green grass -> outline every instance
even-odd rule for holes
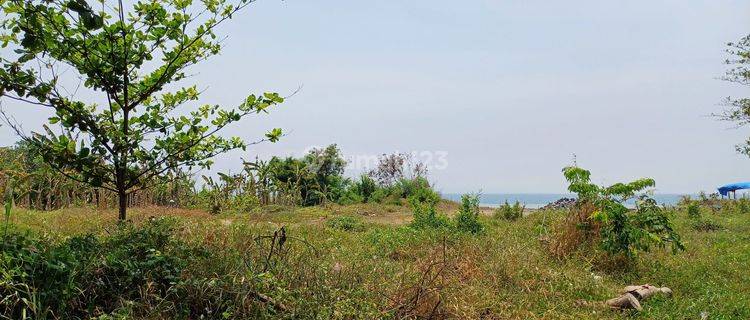
[[[636,263],[626,270],[606,271],[596,267],[595,255],[583,248],[564,260],[551,257],[540,238],[563,218],[563,212],[533,213],[514,222],[481,217],[486,230],[481,234],[455,233],[445,230],[415,230],[406,226],[406,209],[397,206],[357,205],[303,208],[283,207],[265,208],[249,214],[225,214],[213,216],[200,211],[158,208],[134,209],[130,217],[136,225],[144,224],[152,216],[172,216],[175,221],[175,237],[188,247],[204,249],[210,256],[190,262],[182,272],[183,279],[192,281],[177,299],[186,299],[194,304],[217,308],[208,317],[306,318],[329,319],[419,317],[486,319],[522,318],[527,319],[687,319],[698,319],[703,311],[712,319],[750,319],[750,214],[720,212],[710,216],[712,220],[722,226],[721,230],[707,232],[694,229],[685,212],[675,212],[675,226],[686,246],[686,251],[676,254],[657,249],[640,255]],[[17,209],[10,218],[17,226],[53,243],[61,243],[72,236],[91,233],[106,239],[115,228],[115,212],[89,209],[69,209],[51,212],[40,212]],[[646,283],[673,288],[673,298],[657,297],[646,301],[641,313],[612,311],[597,303],[612,297],[625,285]],[[133,317],[175,317],[171,305],[152,297],[147,299],[131,299],[109,313]],[[260,293],[287,308],[279,311],[256,299],[246,303],[217,303],[211,297],[245,296],[251,292]],[[281,226],[285,226],[287,240],[281,251],[269,254],[270,238]],[[189,317],[196,318],[202,311],[196,310]]]

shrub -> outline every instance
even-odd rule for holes
[[[416,229],[429,228],[437,229],[438,228],[450,228],[451,224],[449,219],[446,215],[438,213],[434,202],[425,201],[421,201],[416,197],[412,197],[409,201],[413,211],[413,219],[409,226]]]
[[[719,200],[719,209],[721,213],[726,214],[747,214],[750,210],[750,199],[744,198],[745,197],[734,200]]]
[[[722,226],[721,225],[709,220],[700,218],[698,219],[693,219],[690,224],[693,229],[697,231],[703,231],[707,232],[721,230]]]
[[[698,201],[694,201],[689,199],[685,199],[685,200],[681,202],[683,207],[684,207],[688,217],[690,220],[690,225],[694,230],[701,231],[713,231],[720,230],[722,227],[718,224],[704,218],[701,211],[701,203]]]
[[[76,305],[74,301],[77,296],[77,283],[82,281],[81,271],[90,257],[88,253],[98,251],[98,243],[83,244],[91,239],[89,237],[76,237],[67,242],[73,244],[81,244],[69,246],[65,243],[58,248],[53,248],[49,243],[38,240],[25,233],[12,232],[6,236],[0,261],[0,294],[3,298],[0,302],[0,313],[10,318],[22,319],[24,315],[34,318],[47,318],[53,313],[67,312],[69,308]]]
[[[407,199],[414,196],[420,197],[422,201],[438,201],[440,198],[439,194],[433,190],[429,182],[426,178],[417,176],[411,179],[400,179],[396,185],[401,193],[401,197]]]
[[[340,198],[335,202],[338,204],[343,205],[347,205],[361,203],[365,203],[366,201],[359,195],[353,192],[347,192]]]
[[[458,231],[476,234],[483,232],[484,227],[479,220],[479,216],[480,212],[479,207],[479,195],[473,194],[467,194],[462,196],[461,202],[459,210],[454,219],[456,228]]]
[[[356,194],[360,196],[363,202],[369,202],[373,194],[378,188],[377,183],[369,176],[363,173],[360,177],[359,181],[355,182],[353,187]]]
[[[12,232],[5,243],[0,258],[0,297],[0,313],[11,318],[21,318],[24,314],[32,318],[87,318],[109,313],[121,308],[124,301],[141,301],[155,297],[159,299],[176,298],[172,293],[175,286],[180,283],[182,270],[189,264],[191,259],[202,255],[172,238],[172,222],[164,220],[154,220],[141,227],[122,225],[112,236],[102,239],[92,235],[85,235],[73,237],[59,244],[55,244],[34,238],[27,233]]]
[[[692,219],[697,219],[701,217],[701,210],[700,205],[698,202],[694,201],[686,201],[686,202],[685,206],[688,217]]]
[[[601,187],[590,183],[590,172],[577,167],[566,167],[563,171],[565,177],[570,184],[568,190],[577,194],[579,202],[593,205],[594,211],[580,227],[596,230],[600,239],[600,246],[606,252],[612,255],[618,255],[622,254],[628,257],[633,257],[640,251],[647,251],[653,246],[663,247],[670,243],[673,252],[684,249],[679,236],[674,229],[666,211],[657,205],[656,201],[644,194],[638,197],[635,210],[630,210],[622,203],[647,189],[655,185],[654,179],[641,179],[628,183],[617,183],[608,187]]]
[[[236,196],[232,199],[231,209],[233,209],[242,212],[249,212],[255,209],[260,206],[259,200],[256,195],[244,193],[246,194],[240,194]]]
[[[384,188],[377,188],[371,195],[368,200],[368,202],[377,203],[382,203],[389,195],[388,189]]]
[[[329,219],[325,222],[327,227],[344,231],[364,231],[365,227],[364,223],[361,218],[353,216],[338,216]]]
[[[744,214],[750,212],[750,199],[744,198],[745,197],[738,199],[736,202],[739,213]]]
[[[495,219],[502,219],[512,221],[514,221],[522,217],[526,206],[520,204],[517,200],[512,206],[507,201],[494,210],[494,215],[493,215]]]

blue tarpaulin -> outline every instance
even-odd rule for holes
[[[746,189],[750,189],[750,182],[741,182],[739,183],[734,183],[725,185],[718,188],[719,193],[723,196],[727,196],[729,192],[732,192],[737,190]]]

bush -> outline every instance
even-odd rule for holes
[[[371,195],[368,202],[373,203],[377,203],[395,205],[402,205],[402,192],[399,186],[393,186],[391,187],[378,187]]]
[[[241,194],[234,197],[231,202],[232,202],[229,209],[233,209],[242,212],[250,212],[260,206],[259,200],[256,195],[244,193],[246,194]]]
[[[655,185],[654,180],[646,178],[627,183],[617,183],[608,187],[601,187],[590,183],[590,172],[577,167],[566,167],[563,171],[565,177],[570,184],[568,190],[577,194],[579,201],[578,209],[593,206],[593,213],[587,216],[587,220],[579,227],[591,230],[599,236],[601,248],[611,255],[618,255],[622,254],[628,257],[633,257],[640,251],[648,251],[651,246],[663,247],[670,243],[673,252],[684,249],[679,236],[674,229],[666,211],[657,205],[656,201],[644,194],[638,197],[635,210],[630,210],[622,204],[644,190]],[[580,216],[574,209],[571,214],[575,216]]]
[[[517,200],[512,206],[506,201],[501,206],[494,210],[494,215],[492,216],[496,219],[502,219],[512,221],[514,221],[522,217],[526,206],[521,205]]]
[[[734,200],[719,200],[719,209],[722,214],[746,214],[750,212],[750,199],[744,198],[745,197]]]
[[[685,199],[682,203],[683,208],[684,207],[688,217],[690,220],[690,225],[694,230],[701,231],[713,231],[720,230],[722,227],[718,224],[704,218],[701,211],[701,203],[698,201],[694,201],[689,199]]]
[[[692,219],[697,219],[701,217],[701,210],[700,203],[699,203],[695,201],[688,201],[690,202],[686,202],[685,206],[688,217]]]
[[[347,205],[359,203],[366,203],[365,199],[360,195],[354,187],[345,190],[341,195],[339,195],[335,202],[341,205]]]
[[[744,214],[749,213],[750,211],[750,199],[744,198],[745,197],[738,199],[736,202],[737,208],[739,213]]]
[[[709,220],[700,218],[698,219],[693,219],[690,224],[693,229],[697,231],[705,231],[703,232],[717,231],[722,229],[721,225]]]
[[[479,220],[479,216],[480,212],[479,207],[479,195],[466,194],[462,196],[461,203],[459,210],[454,219],[456,228],[458,231],[476,234],[483,232],[484,227]]]
[[[327,227],[344,231],[364,231],[365,227],[364,223],[361,218],[353,216],[338,216],[329,219],[325,222]]]
[[[100,239],[92,235],[76,236],[58,245],[34,238],[27,233],[11,232],[6,240],[0,260],[0,297],[0,313],[11,318],[20,318],[24,315],[34,318],[87,318],[113,312],[122,306],[124,301],[141,301],[155,297],[159,299],[176,298],[172,293],[176,285],[180,283],[182,270],[190,263],[191,259],[202,255],[172,238],[172,222],[164,220],[153,220],[140,229],[129,225],[121,226],[111,237]]]
[[[446,215],[438,213],[434,202],[424,201],[420,201],[418,197],[413,197],[409,200],[412,207],[413,213],[413,219],[409,226],[416,229],[431,228],[435,229],[442,228],[450,228],[451,224],[449,219]]]
[[[377,183],[369,175],[363,174],[360,177],[359,181],[355,182],[353,187],[356,194],[360,196],[363,202],[370,202],[373,194],[378,188]]]
[[[407,199],[415,196],[420,197],[422,201],[438,201],[440,198],[439,194],[433,190],[429,182],[426,178],[417,176],[411,179],[407,179],[405,178],[399,179],[395,186],[400,192],[400,197]]]
[[[47,318],[53,314],[68,313],[70,308],[80,304],[75,302],[78,298],[78,284],[87,278],[81,275],[87,272],[85,267],[92,254],[100,250],[100,244],[90,237],[76,237],[57,247],[52,247],[49,243],[33,238],[27,233],[20,233],[12,232],[4,239],[3,250],[0,261],[0,294],[3,298],[0,302],[0,313],[10,318],[22,319],[24,315],[34,318]]]

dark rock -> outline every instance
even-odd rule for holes
[[[577,200],[574,198],[561,198],[544,206],[544,207],[540,208],[540,210],[548,210],[563,209],[567,209],[572,207],[576,205]]]

